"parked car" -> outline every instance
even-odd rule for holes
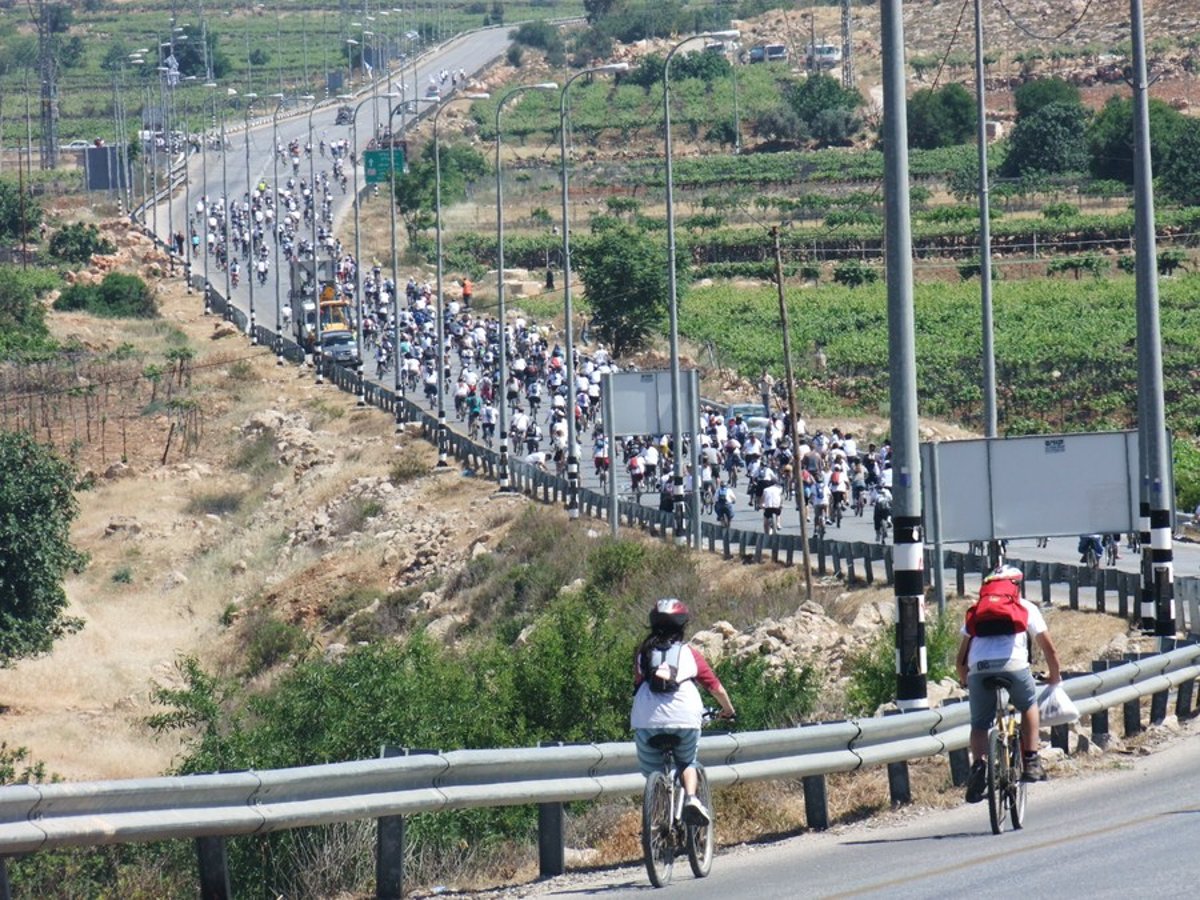
[[[340,330],[322,333],[321,340],[322,356],[344,366],[356,366],[358,362],[358,355],[355,335],[351,332]]]
[[[78,150],[83,150],[93,145],[90,142],[76,139],[64,144],[60,145],[60,150],[67,150],[71,151]]]
[[[770,420],[769,413],[766,407],[759,403],[737,403],[728,405],[725,409],[724,416],[726,421],[741,416],[743,420],[752,431],[761,432],[768,425]]]
[[[842,62],[842,49],[836,45],[830,44],[817,44],[808,46],[806,57],[808,67],[823,68],[831,68]]]
[[[752,48],[749,53],[749,63],[756,63],[786,61],[788,60],[788,50],[786,45],[776,43],[759,45]]]

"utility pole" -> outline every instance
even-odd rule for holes
[[[844,88],[851,89],[855,88],[855,77],[853,61],[852,33],[853,27],[852,0],[842,0],[841,7],[842,68],[842,83]]]
[[[792,447],[794,491],[798,504],[806,596],[807,601],[812,599],[812,584],[806,502],[804,496],[802,477],[802,461],[798,456],[799,441],[798,426],[798,408],[795,395],[795,383],[790,341],[790,328],[784,290],[781,246],[778,226],[771,226],[775,264],[775,272],[780,312],[789,416],[789,428]]]
[[[1173,500],[1169,493],[1169,447],[1166,430],[1158,290],[1147,71],[1142,0],[1130,0],[1133,76],[1135,258],[1138,367],[1138,414],[1140,479],[1139,510],[1143,535],[1142,556],[1141,629],[1165,639],[1175,636],[1176,624],[1173,591],[1173,553],[1171,523]]]
[[[51,11],[44,0],[38,0],[35,22],[38,38],[38,59],[41,105],[40,113],[41,123],[41,147],[40,168],[44,170],[55,168],[57,164],[58,146],[58,115],[56,42],[52,30],[57,22],[51,21]]]
[[[896,639],[897,705],[903,710],[928,708],[923,565],[923,548],[920,465],[918,437],[914,318],[902,0],[880,0],[882,51],[885,224],[888,317],[890,418],[892,448],[894,545],[893,550],[894,593],[896,601]]]

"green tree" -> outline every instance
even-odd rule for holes
[[[939,89],[927,88],[916,91],[908,102],[907,113],[909,147],[931,149],[965,143],[973,137],[976,121],[974,97],[959,83],[950,83]]]
[[[1033,114],[1018,121],[1009,140],[1008,153],[1001,170],[1004,175],[1019,176],[1032,172],[1057,173],[1081,171],[1087,167],[1088,159],[1085,131],[1088,120],[1088,112],[1082,106],[1053,103],[1043,107]]]
[[[823,143],[842,143],[862,125],[857,113],[863,102],[862,96],[857,90],[844,88],[835,78],[821,74],[814,74],[798,85],[789,85],[785,94],[787,104],[813,137]]]
[[[1131,99],[1112,96],[1093,118],[1087,132],[1087,140],[1092,174],[1097,178],[1118,180],[1128,184],[1133,183],[1133,127]],[[1176,141],[1184,138],[1191,126],[1187,118],[1162,101],[1151,98],[1149,106],[1151,152],[1152,166],[1156,172],[1170,153]]]
[[[1167,197],[1180,205],[1189,206],[1200,206],[1200,166],[1196,165],[1200,157],[1200,125],[1189,119],[1186,126],[1181,128],[1176,138],[1164,154],[1161,167],[1156,170],[1161,192]]]
[[[636,227],[621,222],[603,229],[591,239],[577,248],[576,258],[588,301],[593,313],[592,326],[597,335],[619,356],[643,347],[653,332],[660,327],[667,309],[668,286],[662,246]],[[682,296],[685,280],[681,279],[677,287]]]
[[[17,179],[6,177],[0,180],[0,238],[18,238],[22,233],[22,208],[21,195]],[[35,234],[42,219],[43,213],[41,205],[28,193],[28,188],[23,206],[24,229],[27,234]]]
[[[80,569],[87,559],[70,544],[70,524],[79,511],[74,492],[75,474],[71,465],[24,433],[0,432],[0,511],[0,665],[8,665],[20,658],[48,651],[57,638],[80,627],[81,622],[64,614],[68,602],[62,582],[67,572]]]
[[[94,253],[109,254],[117,252],[114,244],[101,236],[96,225],[76,222],[64,226],[52,236],[49,245],[49,253],[56,258],[75,263],[87,263]]]
[[[421,231],[433,226],[436,209],[436,173],[433,142],[429,142],[424,148],[418,160],[410,164],[408,173],[395,180],[395,197],[397,208],[406,229],[410,243],[418,242]],[[441,199],[443,207],[466,198],[466,184],[488,173],[487,159],[470,147],[464,144],[441,148],[440,154],[441,184]]]
[[[1044,107],[1053,103],[1077,106],[1081,104],[1081,96],[1077,87],[1057,77],[1049,77],[1027,82],[1015,90],[1014,98],[1018,119],[1030,117]]]

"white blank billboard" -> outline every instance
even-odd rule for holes
[[[673,433],[670,371],[616,372],[609,377],[613,392],[614,421],[610,433],[619,436]],[[680,373],[680,385],[683,407],[682,415],[683,433],[693,433],[698,419],[698,378],[696,370],[685,370]]]
[[[940,539],[951,542],[1136,531],[1139,471],[1136,431],[1034,436],[945,442],[921,445],[923,495],[929,537],[933,539],[937,525],[933,520],[935,493],[940,508]],[[932,484],[932,453],[936,452],[937,486]]]

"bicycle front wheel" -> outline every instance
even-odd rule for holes
[[[671,786],[665,774],[657,772],[648,777],[644,791],[642,825],[642,847],[649,880],[654,887],[664,887],[670,882],[674,863],[674,852],[671,823],[672,813]]]
[[[1004,737],[996,727],[989,732],[988,743],[987,772],[987,796],[990,822],[993,834],[1001,834],[1006,827],[1009,808],[1008,800],[1009,770],[1006,747]]]
[[[706,877],[710,873],[715,843],[714,821],[710,818],[709,824],[702,826],[687,825],[687,853],[690,867],[695,877],[700,878]],[[699,782],[697,796],[709,812],[710,816],[714,816],[711,791],[706,774],[702,768],[698,767]]]
[[[1013,830],[1022,829],[1025,819],[1028,786],[1021,778],[1023,768],[1021,754],[1020,738],[1014,734],[1009,743],[1009,781],[1008,798],[1010,818]]]

